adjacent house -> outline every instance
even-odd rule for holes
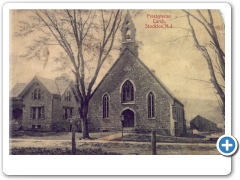
[[[65,120],[70,117],[74,115],[78,115],[78,109],[79,105],[78,100],[74,94],[73,87],[72,89],[73,83],[65,78],[58,78],[54,80],[49,79],[37,76],[35,76],[30,82],[26,84],[20,83],[16,84],[10,92],[10,116],[11,120],[14,120],[16,124],[24,130],[36,129],[40,129],[44,131],[51,131],[51,126],[55,121]]]

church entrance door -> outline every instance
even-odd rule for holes
[[[122,112],[123,117],[124,115],[123,127],[134,127],[134,112],[129,109],[128,109]]]

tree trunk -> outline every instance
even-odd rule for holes
[[[89,139],[90,137],[89,138],[88,125],[88,121],[87,117],[88,113],[88,107],[89,103],[87,102],[83,103],[81,103],[80,112],[80,116],[82,120],[81,122],[82,126],[82,138],[85,139]]]

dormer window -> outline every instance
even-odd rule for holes
[[[71,101],[71,95],[70,91],[67,91],[65,94],[65,101]]]
[[[31,95],[31,99],[41,99],[42,98],[41,89],[37,88],[35,89],[34,90]]]

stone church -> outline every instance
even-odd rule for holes
[[[96,131],[111,131],[120,130],[123,124],[124,129],[129,129],[137,131],[150,131],[154,129],[160,134],[178,136],[185,131],[184,105],[171,93],[168,89],[155,75],[138,57],[138,46],[136,42],[136,29],[129,13],[127,13],[121,30],[122,34],[122,45],[121,52],[119,57],[109,71],[101,81],[93,92],[93,96],[90,102],[89,113],[89,129]]]

